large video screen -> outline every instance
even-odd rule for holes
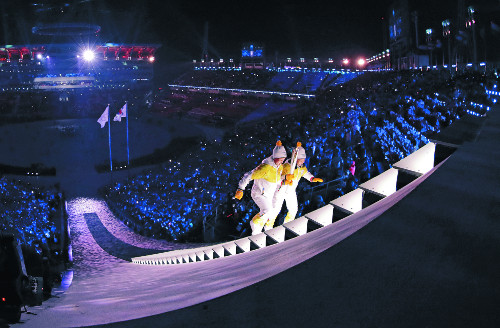
[[[263,48],[259,46],[256,46],[252,44],[248,45],[245,45],[242,50],[242,57],[247,57],[245,58],[252,57],[263,57]]]

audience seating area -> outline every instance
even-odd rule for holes
[[[311,192],[311,184],[305,181],[300,183],[298,188],[299,210],[297,216],[315,209],[336,198],[355,189],[362,183],[390,168],[391,164],[400,160],[428,142],[428,136],[441,130],[472,110],[485,112],[490,102],[486,94],[490,78],[477,72],[452,76],[446,71],[408,71],[401,72],[367,73],[318,93],[314,104],[309,108],[291,116],[259,123],[225,135],[224,140],[217,142],[203,141],[177,162],[166,163],[162,167],[131,178],[128,182],[115,184],[106,188],[104,193],[111,206],[122,208],[122,216],[127,224],[139,232],[154,237],[182,241],[199,241],[203,224],[207,217],[215,218],[223,232],[221,238],[228,238],[244,234],[250,219],[258,210],[250,197],[249,187],[242,201],[238,202],[232,198],[238,182],[243,174],[257,166],[262,160],[270,155],[276,140],[280,139],[290,152],[297,141],[304,143],[308,155],[307,166],[312,173],[326,181],[339,181],[322,194]],[[472,104],[485,104],[483,110]],[[231,74],[248,74],[244,72],[231,72]],[[354,162],[355,170],[349,170]]]

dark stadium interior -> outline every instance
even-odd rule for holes
[[[0,318],[0,327],[146,326],[165,327],[444,327],[498,327],[500,224],[499,134],[500,0],[398,0],[345,2],[217,1],[18,0],[0,2]],[[297,187],[298,212],[291,224],[286,220],[287,206],[282,206],[272,229],[254,235],[251,226],[262,211],[248,187],[240,200],[235,196],[241,177],[271,155],[278,139],[290,155],[300,141],[306,152],[305,167],[320,183],[302,180]]]

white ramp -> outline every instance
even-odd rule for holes
[[[203,251],[206,256],[206,258],[207,256],[209,260],[212,260],[214,257],[214,251],[211,249],[204,249]]]
[[[216,255],[220,258],[224,257],[224,248],[220,245],[218,245],[212,248]]]
[[[307,233],[307,227],[308,219],[304,216],[303,216],[287,223],[283,224],[283,226],[299,236]]]
[[[283,242],[285,239],[285,233],[286,229],[282,226],[278,226],[278,227],[265,231],[264,232],[264,233],[278,243]]]
[[[415,152],[404,158],[393,165],[393,167],[417,173],[418,175],[422,175],[430,171],[434,166],[434,159],[436,144],[431,142]]]
[[[398,175],[398,169],[391,168],[379,175],[367,181],[359,186],[362,189],[373,192],[373,193],[378,194],[385,197],[390,195],[396,192],[397,179]]]
[[[307,218],[319,224],[319,225],[324,226],[331,224],[333,221],[333,212],[334,208],[331,204],[327,204],[327,205],[320,208],[305,215]]]
[[[329,203],[344,210],[350,213],[356,213],[362,209],[362,200],[364,192],[363,190],[358,188],[352,191],[347,194],[336,199]]]
[[[222,245],[222,246],[226,252],[227,252],[231,255],[235,255],[237,254],[236,250],[237,246],[234,242],[233,242]]]
[[[236,240],[235,243],[243,252],[249,252],[250,250],[250,243],[251,245],[250,239],[246,238],[241,238],[243,239]]]
[[[196,256],[198,261],[204,261],[205,259],[205,255],[203,251],[198,251],[197,253],[196,251]]]
[[[261,234],[259,234],[247,237],[259,248],[263,248],[266,247],[266,236],[264,233],[260,233]]]

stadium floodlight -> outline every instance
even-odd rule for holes
[[[83,52],[83,58],[84,60],[89,62],[94,60],[95,56],[94,52],[92,50],[88,49]]]
[[[348,58],[344,58],[342,61],[342,62],[344,65],[348,65],[349,63],[349,59]]]
[[[153,56],[151,56],[148,58],[149,62],[153,63],[155,61],[155,57]]]
[[[367,61],[363,58],[359,58],[357,62],[358,66],[361,67],[365,66],[366,62]]]

